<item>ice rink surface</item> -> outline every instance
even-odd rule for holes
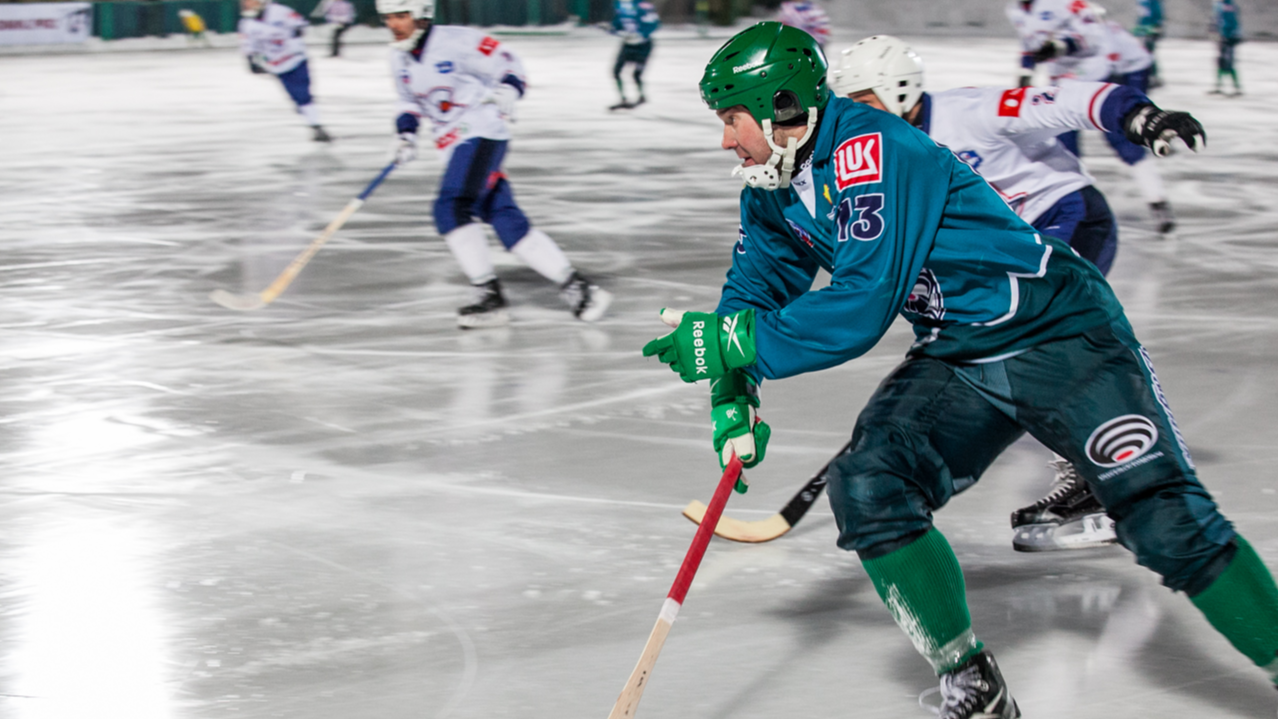
[[[0,57],[0,303],[0,717],[34,718],[604,718],[633,666],[695,529],[679,512],[689,499],[707,499],[720,472],[711,450],[705,387],[686,386],[638,349],[661,332],[659,307],[713,309],[736,235],[736,186],[714,117],[696,97],[701,67],[721,41],[676,32],[659,39],[648,73],[650,103],[630,114],[608,114],[615,40],[587,28],[564,37],[507,37],[532,79],[506,166],[519,202],[585,272],[618,295],[607,321],[589,327],[571,320],[547,282],[505,258],[499,271],[515,304],[511,328],[466,333],[454,328],[454,309],[468,298],[464,280],[430,222],[439,161],[429,156],[395,173],[276,303],[255,313],[232,313],[207,300],[209,290],[260,291],[386,162],[393,102],[383,46],[352,46],[341,60],[312,55],[312,77],[333,145],[314,145],[274,78],[250,75],[234,50]],[[1159,58],[1169,86],[1152,94],[1162,106],[1193,111],[1209,132],[1204,155],[1179,154],[1160,164],[1180,226],[1175,238],[1158,239],[1127,172],[1094,134],[1084,154],[1123,225],[1112,282],[1150,353],[1207,486],[1274,571],[1276,554],[1276,45],[1244,44],[1239,51],[1243,98],[1208,97],[1216,50],[1207,42],[1164,41]],[[976,634],[994,649],[1026,717],[1275,717],[1277,696],[1263,676],[1123,549],[1027,556],[1011,551],[1008,513],[1044,494],[1049,452],[1024,439],[937,517],[965,568]],[[882,606],[856,557],[836,549],[833,519],[824,498],[792,534],[764,546],[713,542],[639,709],[641,718],[928,717],[915,701],[936,680]],[[909,328],[899,321],[872,354],[838,369],[766,385],[763,412],[775,430],[768,461],[750,473],[752,490],[730,501],[728,515],[759,520],[776,511],[845,441],[863,401],[909,346]],[[917,40],[932,89],[1011,82],[1017,49],[1010,40]]]

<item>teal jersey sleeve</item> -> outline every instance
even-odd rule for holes
[[[824,219],[831,229],[820,248],[796,223],[782,228],[767,219],[783,217],[778,200],[785,195],[747,188],[743,197],[743,236],[721,303],[721,310],[756,307],[756,368],[760,377],[776,379],[835,366],[868,352],[884,334],[909,297],[930,250],[946,204],[952,166],[947,153],[899,119],[884,113],[861,113],[836,117],[835,137],[842,139],[834,149],[834,185],[823,183],[823,195],[829,194],[829,209]],[[831,284],[817,291],[808,291],[817,266],[812,256],[827,247]],[[752,243],[768,244],[754,249]]]
[[[1042,236],[1018,217],[985,181],[946,149],[896,116],[835,97],[824,111],[811,159],[802,165],[787,191],[743,190],[741,234],[718,308],[721,313],[754,307],[757,360],[748,370],[758,379],[777,379],[835,366],[864,354],[878,342],[899,313],[913,325],[916,338],[908,353],[951,361],[980,361],[1076,334],[1122,317],[1122,310],[1098,271],[1063,244]],[[831,284],[818,290],[810,289],[818,268],[831,272]]]

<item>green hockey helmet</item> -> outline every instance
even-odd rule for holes
[[[779,124],[785,124],[803,115],[811,107],[823,110],[831,94],[826,84],[828,64],[819,44],[811,35],[797,28],[770,21],[759,23],[737,34],[718,50],[708,63],[700,83],[701,97],[714,111],[743,104],[761,125],[767,120]]]

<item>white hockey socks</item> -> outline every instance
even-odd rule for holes
[[[1134,180],[1145,201],[1149,204],[1166,201],[1166,197],[1162,180],[1153,155],[1147,153],[1142,160],[1131,166]]]
[[[490,281],[496,277],[488,248],[488,241],[482,225],[474,222],[458,227],[446,234],[445,239],[447,245],[473,286]]]
[[[528,233],[509,249],[526,264],[540,274],[561,286],[572,276],[573,270],[571,263],[556,243],[545,233],[537,229],[530,229]]]
[[[304,118],[309,125],[314,127],[321,125],[320,121],[318,109],[314,103],[312,103],[298,107],[298,111]]]

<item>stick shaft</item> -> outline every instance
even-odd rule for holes
[[[364,203],[364,202],[397,165],[393,162],[385,167],[365,188],[357,197],[352,199],[345,207],[311,243],[276,278],[269,286],[259,294],[264,304],[271,302],[283,293],[309,261]]]
[[[713,533],[742,468],[740,460],[734,455],[724,472],[708,506],[706,517],[700,525],[668,595],[669,598],[682,605],[686,595]]]
[[[633,670],[609,715],[609,719],[632,719],[652,672],[653,668],[702,559],[712,534],[712,530],[722,512],[742,469],[740,460],[734,456],[725,470],[708,506],[707,517],[713,514],[712,521],[703,523],[698,529],[638,662]]]

